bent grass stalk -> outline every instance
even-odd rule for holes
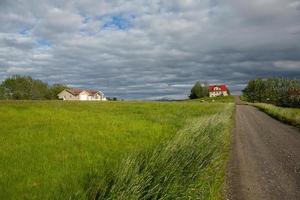
[[[185,128],[177,133],[173,139],[164,143],[151,151],[145,151],[124,159],[118,168],[114,173],[110,171],[101,175],[97,175],[91,176],[86,188],[86,194],[89,199],[149,199],[220,199],[224,180],[224,174],[230,140],[231,121],[232,105],[228,105],[224,112],[212,116],[193,119],[189,120]]]
[[[232,104],[224,103],[176,102],[163,103],[145,102],[108,102],[104,103],[90,102],[32,101],[12,101],[10,102],[0,102],[0,173],[0,199],[119,199],[123,198],[160,199],[166,199],[175,197],[194,198],[198,199],[202,197],[217,198],[225,171],[223,167],[226,159],[226,144],[230,141],[226,137],[230,135],[226,120],[231,114]],[[205,121],[213,115],[221,116],[224,112],[224,123],[217,118]]]

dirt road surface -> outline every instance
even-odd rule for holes
[[[236,200],[300,200],[300,131],[297,129],[282,123],[270,117],[264,113],[253,107],[248,105],[244,105],[236,98],[236,121],[233,139],[233,143],[230,162],[229,163],[227,175],[227,199]]]

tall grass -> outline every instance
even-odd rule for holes
[[[296,108],[287,108],[275,106],[270,104],[262,103],[255,103],[254,105],[271,116],[279,120],[284,122],[298,127],[299,129],[300,127],[300,109]]]
[[[108,194],[116,190],[115,181],[120,170],[120,163],[130,162],[130,158],[143,161],[143,157],[151,157],[153,150],[168,145],[171,140],[177,136],[177,132],[185,127],[186,122],[190,121],[189,125],[198,124],[193,118],[201,118],[200,122],[205,118],[224,111],[227,104],[190,102],[155,103],[135,102],[96,102],[26,101],[13,101],[9,102],[0,102],[0,199],[53,199],[57,198],[66,199],[70,197],[77,198],[85,198],[104,193],[98,188],[107,188]],[[212,182],[213,177],[205,177]],[[121,161],[127,157],[128,161]],[[101,187],[92,186],[101,184]]]
[[[227,159],[230,140],[232,105],[228,104],[223,111],[217,114],[188,120],[186,126],[181,130],[170,140],[163,143],[150,151],[142,151],[137,154],[124,158],[120,165],[115,169],[108,169],[105,171],[88,175],[85,186],[85,194],[88,199],[118,199],[122,200],[133,199],[149,200],[154,199],[221,199],[224,179],[225,166]]]

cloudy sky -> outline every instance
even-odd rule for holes
[[[108,96],[117,96],[123,98],[138,98],[151,99],[167,97],[180,98],[187,95],[191,87],[196,80],[206,81],[210,83],[226,83],[232,91],[239,92],[248,80],[255,77],[284,76],[300,79],[300,0],[158,0],[71,0],[67,1],[59,0],[0,0],[0,81],[13,74],[29,75],[50,83],[63,83],[73,87],[91,88],[100,89]]]

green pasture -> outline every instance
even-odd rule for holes
[[[0,103],[0,199],[127,199],[172,199],[177,196],[191,197],[219,198],[221,194],[230,137],[231,123],[231,116],[233,109],[233,103],[206,103],[194,101],[182,102],[73,102],[51,101],[8,101]]]

